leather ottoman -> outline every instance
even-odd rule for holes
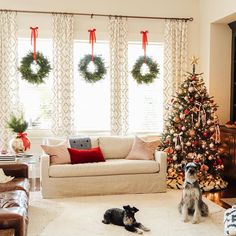
[[[24,164],[13,164],[11,165],[0,165],[0,169],[2,167],[6,175],[15,176],[13,180],[9,182],[4,184],[0,184],[0,235],[9,236],[27,236],[28,212],[28,199],[29,191],[28,170],[28,166]]]

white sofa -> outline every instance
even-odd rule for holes
[[[107,137],[103,137],[95,138],[91,138],[92,147],[100,146],[102,152],[106,161],[105,162],[82,164],[68,164],[50,165],[50,157],[44,153],[41,157],[40,165],[41,185],[41,190],[43,198],[69,197],[83,195],[94,195],[117,194],[140,193],[147,193],[166,192],[166,152],[155,151],[155,160],[126,160],[125,158],[131,149],[134,138],[132,137],[117,137],[111,136]],[[45,140],[48,145],[56,145],[64,140],[58,139],[50,139]]]

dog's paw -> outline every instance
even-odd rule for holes
[[[144,227],[143,230],[147,232],[150,231],[152,230],[146,227]]]
[[[138,229],[136,231],[137,234],[143,234],[143,231]]]
[[[193,223],[191,224],[197,224],[201,221],[197,218],[198,219],[193,218],[191,222]]]
[[[186,223],[189,221],[188,217],[182,217],[182,221]]]

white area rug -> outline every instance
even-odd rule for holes
[[[210,211],[210,216],[207,218],[203,218],[201,224],[183,223],[177,210],[177,205],[181,197],[181,191],[175,190],[168,190],[168,193],[148,194],[114,195],[104,196],[98,196],[52,199],[42,199],[38,192],[31,193],[30,200],[29,217],[30,221],[28,229],[28,236],[80,236],[130,236],[135,234],[127,231],[122,227],[111,225],[106,225],[101,222],[105,211],[109,208],[118,207],[120,208],[124,205],[133,205],[140,209],[136,214],[136,219],[152,230],[149,232],[144,232],[144,235],[165,236],[223,236],[223,215],[225,210],[207,199],[203,200],[208,204]]]

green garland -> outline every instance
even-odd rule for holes
[[[159,65],[149,57],[146,57],[146,61],[144,56],[140,56],[136,61],[131,72],[133,77],[137,82],[139,84],[148,84],[153,82],[157,77],[159,73]],[[149,67],[149,73],[142,75],[140,70],[142,66],[145,62],[148,67]]]
[[[88,65],[92,60],[92,56],[91,54],[87,54],[81,59],[79,65],[78,64],[80,74],[86,81],[90,83],[94,83],[104,78],[104,74],[105,75],[107,71],[106,69],[102,58],[98,56],[94,56],[94,62],[93,60],[96,70],[95,68],[95,72],[92,73],[88,71]]]
[[[31,68],[31,65],[34,61],[33,56],[33,52],[29,52],[26,56],[22,58],[20,67],[17,69],[20,71],[22,78],[22,79],[27,80],[29,83],[34,84],[38,84],[36,85],[46,82],[42,79],[48,76],[51,69],[52,69],[49,62],[47,58],[44,57],[42,53],[38,52],[36,54],[36,63],[39,67],[39,69],[37,73],[34,73]]]

